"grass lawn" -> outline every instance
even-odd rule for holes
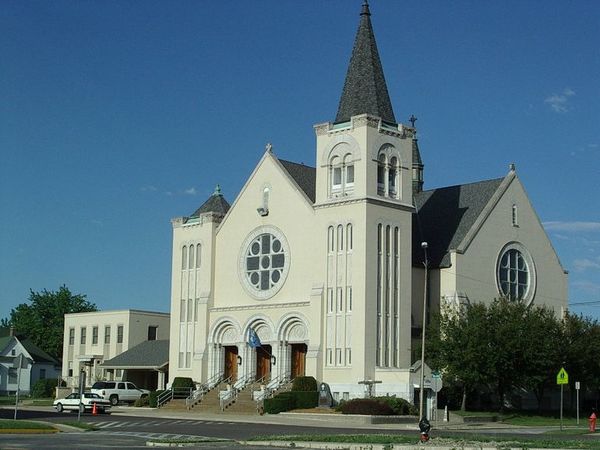
[[[40,433],[57,432],[57,429],[49,425],[37,422],[17,420],[0,419],[0,433]]]
[[[598,443],[591,441],[575,440],[572,435],[566,435],[564,439],[533,440],[525,438],[521,439],[483,436],[473,436],[466,438],[462,436],[439,438],[434,437],[429,441],[428,446],[448,446],[458,448],[466,446],[479,446],[494,447],[503,449],[508,447],[525,448],[579,449],[593,450],[598,448]],[[418,436],[386,435],[358,435],[300,435],[286,436],[282,435],[260,436],[250,439],[254,441],[283,441],[292,443],[309,442],[324,442],[346,444],[381,444],[418,445]]]

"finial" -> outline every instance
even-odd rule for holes
[[[407,120],[409,120],[409,122],[411,122],[413,128],[415,128],[415,123],[417,120],[417,118],[413,115],[411,113],[411,117]]]
[[[365,0],[362,6],[362,9],[360,14],[361,16],[364,15],[370,16],[371,14],[369,9],[368,0]]]
[[[214,191],[213,195],[218,195],[218,196],[222,195],[222,193],[221,188],[219,184],[217,184]]]
[[[266,145],[265,150],[270,153],[272,152],[272,145],[269,141]]]
[[[510,171],[514,172],[515,170],[516,172],[516,167],[515,163],[511,163],[509,166]]]

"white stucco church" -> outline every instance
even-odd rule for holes
[[[412,400],[416,388],[411,359],[412,339],[421,335],[425,260],[429,269],[427,297],[430,311],[469,302],[488,302],[500,296],[548,305],[560,314],[567,306],[567,276],[512,165],[504,177],[469,184],[423,190],[424,167],[417,141],[414,120],[402,125],[394,116],[371,24],[369,5],[364,4],[360,16],[360,22],[335,121],[315,125],[316,147],[314,167],[279,159],[269,146],[231,206],[218,189],[191,215],[172,219],[173,243],[170,351],[170,377],[185,376],[204,382],[232,377],[242,383],[264,378],[283,381],[299,375],[309,375],[329,384],[335,398],[364,397],[365,386],[358,381],[377,380],[377,395],[393,394]],[[261,340],[261,347],[249,345],[249,335],[255,332]]]

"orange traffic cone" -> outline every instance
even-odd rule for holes
[[[97,415],[97,405],[94,401],[92,411],[92,415]]]

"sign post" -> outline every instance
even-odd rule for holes
[[[435,393],[435,403],[432,409],[433,418],[437,424],[438,416],[438,394],[443,387],[442,376],[440,372],[434,371],[432,374],[431,384],[431,388]]]
[[[581,424],[580,423],[580,415],[579,400],[580,382],[578,381],[575,382],[576,395],[576,399],[577,413],[576,411],[577,425]]]
[[[568,383],[568,374],[563,366],[557,375],[557,385],[560,385],[561,389],[560,402],[560,430],[563,431],[563,399],[564,385]]]
[[[17,372],[17,385],[15,402],[14,419],[15,421],[17,418],[18,405],[19,399],[20,391],[21,369],[26,369],[28,366],[28,360],[21,352],[18,356],[13,359],[13,368],[16,368]]]

